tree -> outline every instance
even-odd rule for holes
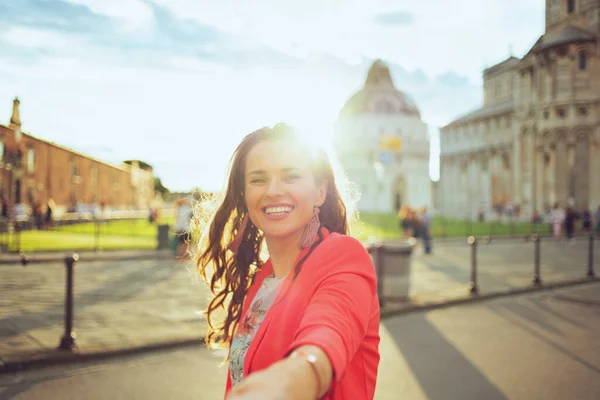
[[[154,190],[155,194],[157,192],[164,196],[170,192],[168,188],[165,187],[162,183],[161,179],[157,177],[155,177],[154,180]]]
[[[127,160],[122,162],[125,164],[132,165],[133,161],[137,161],[140,169],[145,170],[149,170],[153,169],[151,165],[143,161],[139,160]]]

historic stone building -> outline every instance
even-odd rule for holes
[[[382,61],[376,61],[369,70],[364,87],[350,98],[342,108],[336,124],[334,139],[334,145],[342,166],[350,181],[354,183],[361,195],[358,205],[359,211],[382,213],[397,212],[403,203],[414,207],[431,206],[431,180],[429,174],[429,143],[427,126],[421,119],[420,112],[408,95],[395,88],[389,69]]]
[[[512,57],[484,71],[484,107],[457,119],[441,129],[440,138],[441,147],[439,213],[457,217],[474,217],[480,209],[489,214],[511,205],[522,209],[524,216],[536,210],[542,212],[545,207],[556,202],[563,206],[572,205],[580,209],[600,206],[600,0],[546,0],[546,31],[522,59]]]
[[[154,180],[152,170],[142,170],[135,161],[130,164],[111,165],[61,146],[21,132],[21,122],[19,112],[20,101],[16,98],[13,103],[13,110],[9,126],[0,125],[0,197],[7,202],[8,210],[12,210],[19,203],[31,208],[38,202],[44,208],[51,198],[56,204],[55,212],[60,213],[72,208],[91,209],[93,205],[104,205],[109,209],[148,209],[154,196]]]

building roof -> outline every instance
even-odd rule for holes
[[[340,112],[340,116],[354,116],[370,114],[381,114],[408,115],[420,118],[420,111],[411,98],[406,94],[395,87],[388,67],[382,60],[378,60],[373,63],[368,72],[364,87],[352,96],[345,104]]]
[[[518,57],[511,56],[503,61],[499,63],[484,70],[484,75],[494,74],[508,70],[517,67],[521,61]]]
[[[592,41],[597,41],[596,35],[579,27],[569,25],[556,32],[548,32],[540,37],[540,38],[534,45],[530,51],[537,52],[545,50],[549,48],[565,44]]]
[[[514,110],[514,106],[513,102],[508,102],[494,105],[480,108],[470,112],[458,118],[442,128],[443,129],[449,128],[455,125],[471,122],[476,120],[488,118],[509,113]]]
[[[128,165],[123,163],[117,164],[111,164],[88,155],[79,152],[69,148],[47,140],[42,139],[38,137],[31,135],[30,133],[22,132],[23,137],[26,137],[55,147],[71,153],[78,156],[89,159],[96,162],[119,170],[128,171],[131,167]],[[3,130],[13,131],[11,127],[1,124],[0,125],[0,130],[5,129]]]

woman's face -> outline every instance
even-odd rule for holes
[[[320,206],[324,203],[327,186],[325,181],[317,184],[303,153],[298,147],[282,141],[264,141],[255,145],[247,155],[245,169],[245,200],[251,222],[262,231],[267,239],[287,238],[296,236],[300,238],[305,227],[312,215],[315,206]]]

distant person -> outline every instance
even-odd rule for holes
[[[555,240],[559,240],[561,236],[562,231],[562,227],[565,219],[565,213],[563,209],[559,207],[559,203],[555,203],[551,213],[552,223],[552,230]]]
[[[600,234],[600,207],[599,205],[595,215],[595,229],[597,234]]]
[[[483,209],[479,209],[478,216],[478,221],[481,223],[485,222],[485,214]]]
[[[52,227],[53,223],[53,214],[55,206],[55,201],[54,203],[53,199],[49,199],[46,206],[46,210],[44,220],[44,224],[46,228]]]
[[[565,226],[565,231],[567,239],[572,243],[574,235],[575,229],[575,223],[577,219],[577,214],[573,208],[572,207],[568,207],[566,211],[564,220]]]
[[[0,197],[1,215],[2,218],[8,218],[8,204],[4,196],[2,194]]]
[[[533,212],[531,221],[533,225],[534,224],[541,224],[542,222],[542,218],[536,208]]]
[[[592,214],[588,207],[586,207],[583,212],[582,215],[582,227],[585,234],[588,235],[591,233],[593,218]]]
[[[175,215],[176,217],[174,225],[175,234],[178,242],[175,253],[178,258],[184,258],[187,253],[187,246],[191,239],[190,230],[190,224],[192,216],[192,207],[191,200],[186,197],[182,197],[175,202]]]
[[[213,284],[213,297],[206,313],[209,324],[207,344],[228,348],[228,367],[226,393],[228,400],[275,399],[373,399],[379,362],[380,318],[375,269],[365,247],[350,235],[347,210],[326,152],[307,142],[290,127],[280,124],[272,128],[263,128],[246,136],[233,154],[225,196],[209,217],[197,259],[197,267],[204,278]],[[264,245],[270,257],[263,261],[261,251]]]
[[[431,232],[431,225],[432,219],[426,207],[422,207],[420,218],[421,222],[421,237],[423,241],[424,250],[425,254],[431,254],[431,243],[432,239]]]

